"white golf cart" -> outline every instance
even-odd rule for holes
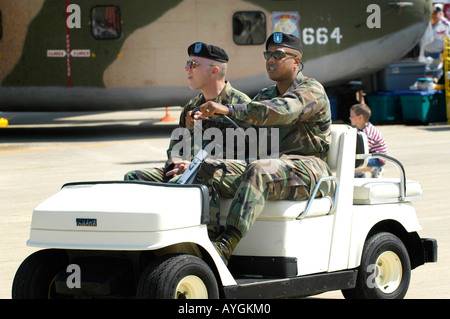
[[[399,179],[376,179],[354,178],[355,162],[362,166],[371,155],[357,150],[357,140],[362,142],[363,150],[367,146],[355,129],[345,125],[332,125],[332,145],[326,159],[334,175],[330,177],[336,184],[335,197],[314,198],[308,201],[269,201],[261,215],[234,251],[228,266],[224,264],[208,237],[206,226],[209,220],[209,196],[206,186],[122,181],[70,183],[63,186],[61,190],[38,206],[33,213],[28,245],[45,248],[31,255],[22,263],[15,276],[12,291],[12,298],[107,298],[111,297],[136,298],[282,298],[312,295],[332,290],[341,290],[346,298],[403,298],[409,286],[411,270],[427,262],[437,262],[437,242],[433,239],[421,239],[417,232],[421,229],[411,201],[423,197],[420,183],[406,180],[402,165],[391,157],[384,158],[399,168]],[[226,213],[231,200],[222,200],[222,212]]]

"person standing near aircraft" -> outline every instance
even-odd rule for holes
[[[232,107],[232,117],[257,127],[268,126],[279,129],[279,158],[261,159],[243,165],[237,169],[229,169],[227,162],[208,158],[203,164],[194,182],[207,185],[210,191],[212,199],[224,193],[234,195],[227,219],[225,230],[213,244],[223,260],[227,263],[233,251],[243,236],[245,236],[262,211],[267,200],[304,200],[309,198],[313,189],[321,177],[332,175],[324,159],[330,146],[331,132],[331,114],[329,100],[322,85],[317,80],[304,76],[301,71],[303,65],[301,61],[303,51],[300,39],[292,35],[278,32],[267,38],[265,55],[267,72],[270,78],[277,83],[274,86],[264,89],[249,103],[234,103],[230,107],[213,101],[203,104],[200,108],[202,116],[215,117],[219,114],[229,114]],[[320,196],[325,196],[334,191],[330,183],[322,183],[319,192]],[[220,201],[212,200],[211,206]]]
[[[424,51],[425,57],[431,57],[433,60],[432,66],[437,66],[442,60],[441,55],[444,50],[444,40],[445,36],[450,37],[450,23],[443,15],[442,8],[439,4],[435,4],[431,20],[432,35],[432,41],[424,46]],[[438,74],[437,77],[440,78],[442,74]]]

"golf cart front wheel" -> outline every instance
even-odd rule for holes
[[[173,255],[164,257],[158,259],[145,268],[140,278],[137,289],[137,298],[150,299],[215,299],[219,298],[218,286],[214,274],[208,265],[198,257],[190,255]]]
[[[58,298],[55,288],[55,280],[58,273],[65,270],[68,264],[67,254],[64,250],[54,249],[47,249],[34,252],[24,260],[18,269],[15,275],[12,287],[12,299],[51,299]]]
[[[350,299],[400,299],[404,297],[408,289],[411,275],[411,269],[408,251],[402,241],[396,236],[390,233],[385,232],[381,232],[375,234],[366,240],[360,265],[357,278],[355,289],[342,290],[344,297]]]

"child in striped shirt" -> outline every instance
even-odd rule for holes
[[[369,107],[365,104],[354,104],[350,109],[350,120],[352,125],[357,127],[358,130],[364,132],[367,137],[369,149],[369,153],[377,153],[386,154],[387,150],[386,142],[383,136],[379,130],[369,122],[371,115],[371,111]],[[360,175],[364,175],[364,172],[371,172],[372,178],[377,178],[381,177],[385,163],[382,159],[374,158],[369,160],[367,167],[360,169],[355,171],[361,173],[354,176]]]

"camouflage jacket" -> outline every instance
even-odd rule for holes
[[[245,94],[233,88],[227,80],[223,89],[219,95],[213,101],[224,105],[233,104],[249,103],[252,100]],[[179,123],[179,127],[186,128],[186,122],[185,120],[188,112],[196,107],[206,103],[203,93],[201,93],[192,99],[184,106],[183,110],[180,115]],[[173,146],[181,140],[171,138],[169,146],[167,150],[168,162],[167,160],[166,165],[170,165],[172,162],[171,158],[172,158],[171,153]],[[193,152],[193,146],[190,151]],[[217,118],[218,122],[221,120]]]
[[[266,127],[279,128],[279,151],[281,154],[312,155],[323,158],[328,150],[331,142],[331,113],[329,100],[323,87],[317,80],[304,76],[300,71],[295,80],[289,89],[284,94],[280,96],[276,85],[262,90],[249,104],[234,104],[235,118],[259,127],[263,126]]]

